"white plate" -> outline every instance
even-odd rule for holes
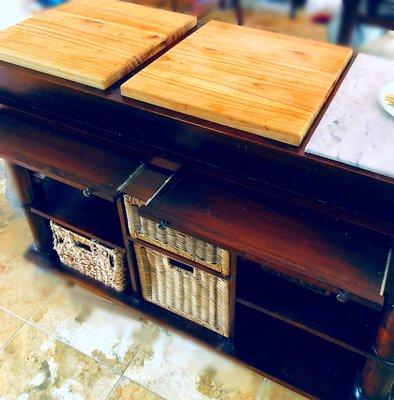
[[[385,96],[390,95],[394,95],[394,82],[393,82],[386,84],[381,90],[379,96],[379,101],[381,105],[390,115],[394,117],[394,106],[389,105],[387,101],[385,100]]]

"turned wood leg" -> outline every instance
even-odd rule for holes
[[[291,19],[295,19],[296,15],[297,7],[297,3],[296,5],[297,1],[295,0],[291,0],[290,5],[290,17]]]
[[[10,162],[6,162],[8,178],[11,179],[18,199],[22,207],[33,238],[34,247],[38,250],[44,252],[52,252],[51,240],[51,236],[48,225],[44,219],[33,213],[30,208],[34,200],[34,192],[29,171],[26,169]]]
[[[379,328],[374,349],[378,358],[367,360],[359,379],[355,388],[355,395],[356,399],[365,400],[389,400],[390,394],[394,381],[394,305],[386,306],[382,322]]]
[[[244,20],[244,16],[242,4],[242,0],[233,0],[233,3],[236,15],[238,25],[243,25]]]

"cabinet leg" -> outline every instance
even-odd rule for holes
[[[22,207],[33,238],[34,247],[38,250],[44,252],[52,252],[51,240],[51,236],[47,222],[39,216],[31,212],[30,208],[34,200],[34,190],[29,172],[27,169],[7,161],[7,173],[9,174],[8,178],[11,179],[18,199]]]
[[[389,400],[394,381],[394,306],[392,305],[386,307],[380,327],[379,327],[375,344],[376,359],[368,359],[355,386],[355,398],[358,400]]]
[[[338,43],[340,44],[349,45],[351,40],[351,36],[354,28],[356,24],[358,11],[360,6],[361,0],[342,0],[342,7],[341,16],[338,35]]]
[[[242,4],[242,0],[233,0],[233,3],[236,15],[238,25],[241,25],[242,27],[244,20],[244,16]]]
[[[53,253],[52,240],[52,235],[50,231],[49,226],[47,221],[41,217],[31,212],[29,208],[24,210],[26,220],[27,220],[33,239],[33,245],[35,250],[42,252],[49,253]]]

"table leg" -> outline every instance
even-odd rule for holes
[[[374,349],[378,358],[374,359],[368,359],[363,369],[359,379],[355,387],[355,398],[358,400],[389,400],[394,380],[394,304],[386,307],[381,324],[378,330]]]
[[[338,37],[338,43],[348,45],[351,40],[351,35],[354,28],[356,24],[357,16],[361,0],[343,0],[342,5],[341,17],[340,22]]]
[[[33,238],[33,243],[36,249],[42,252],[52,252],[51,240],[51,236],[48,225],[44,219],[32,212],[30,208],[34,200],[34,191],[29,172],[27,169],[10,162],[6,161],[8,178],[12,180],[18,199],[22,207]]]
[[[242,1],[240,0],[233,0],[233,3],[236,15],[238,25],[243,25],[244,15],[242,5]]]

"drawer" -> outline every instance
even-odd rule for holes
[[[147,300],[192,321],[227,337],[229,336],[229,281],[172,259],[158,252],[135,243],[134,247],[138,265],[143,297]]]
[[[216,246],[212,244],[185,234],[171,228],[164,224],[153,221],[140,215],[140,208],[134,204],[132,198],[128,195],[124,196],[129,232],[133,238],[138,238],[159,247],[205,266],[219,272],[224,275],[229,275],[230,256],[228,251]]]
[[[126,286],[126,271],[124,257],[124,251],[107,247],[62,227],[51,221],[50,224],[53,235],[53,248],[57,252],[62,263],[84,275],[89,277],[117,291],[121,292],[125,290]]]

